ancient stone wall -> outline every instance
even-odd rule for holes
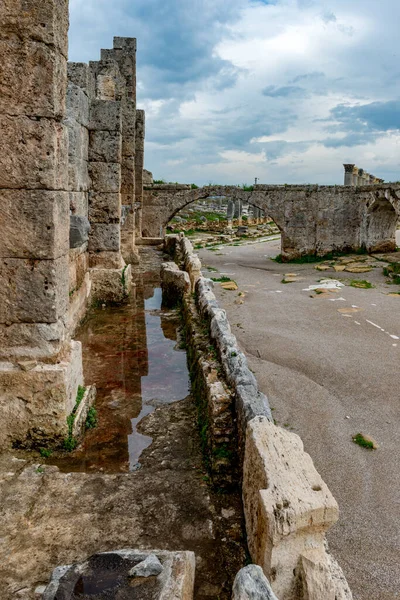
[[[78,386],[83,384],[81,345],[70,339],[92,299],[119,302],[125,298],[131,282],[130,262],[135,260],[135,178],[140,192],[144,146],[144,114],[141,110],[136,120],[136,39],[115,37],[113,50],[102,50],[101,60],[90,63],[67,63],[68,45],[68,0],[5,0],[0,7],[0,49],[3,59],[0,77],[0,117],[3,149],[0,161],[1,234],[0,239],[0,361],[0,413],[3,425],[0,435],[0,447],[15,443],[28,445],[60,441],[68,431],[66,419],[75,406]],[[141,173],[135,176],[135,160],[140,164]],[[136,159],[136,130],[139,151]]]
[[[57,439],[67,432],[67,416],[74,407],[78,385],[83,384],[81,344],[70,340],[67,315],[69,302],[69,192],[68,169],[68,132],[63,120],[65,116],[67,82],[68,22],[68,0],[4,0],[0,6],[0,41],[2,60],[0,75],[0,112],[2,149],[0,163],[1,234],[0,239],[0,354],[0,416],[1,420],[0,447],[13,443],[28,444]]]
[[[224,196],[232,199],[232,206],[239,201],[247,202],[256,209],[255,222],[260,218],[260,210],[272,218],[282,233],[282,258],[288,260],[307,255],[315,255],[322,256],[330,252],[366,250],[371,251],[393,251],[395,247],[395,231],[400,212],[400,185],[384,184],[358,187],[342,186],[277,186],[255,185],[253,191],[246,192],[240,188],[228,186],[210,186],[193,190],[189,185],[163,185],[145,186],[144,192],[142,226],[143,236],[158,237],[163,233],[168,222],[180,210],[189,204],[203,198],[215,196]]]

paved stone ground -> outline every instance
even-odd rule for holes
[[[345,572],[356,600],[393,600],[400,597],[400,510],[399,427],[400,415],[398,375],[400,353],[400,297],[386,296],[388,292],[400,291],[400,286],[386,285],[380,264],[368,273],[320,272],[311,264],[279,264],[269,259],[280,252],[280,241],[239,246],[226,246],[215,251],[201,250],[202,263],[217,268],[220,273],[209,273],[216,278],[225,273],[238,283],[238,291],[225,291],[216,283],[216,295],[227,312],[232,328],[256,375],[262,391],[268,395],[277,423],[300,434],[318,469],[338,501],[342,513],[339,523],[329,534],[330,548]],[[322,277],[368,280],[375,285],[376,289],[357,289],[347,286],[338,292],[310,297],[311,292],[302,291]],[[375,451],[366,450],[352,443],[352,436],[359,432],[371,435],[381,447]],[[294,283],[282,284],[281,280],[289,273],[298,274]],[[346,308],[350,312],[337,312]]]

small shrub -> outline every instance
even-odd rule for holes
[[[91,407],[88,412],[85,424],[86,429],[94,429],[97,425],[97,410],[93,407]]]
[[[70,437],[64,439],[63,443],[63,447],[66,451],[70,452],[74,450],[77,447],[78,443],[77,439],[75,437],[71,436],[68,436]]]
[[[51,449],[43,448],[43,447],[39,449],[40,455],[44,458],[48,458],[52,455],[52,451]]]

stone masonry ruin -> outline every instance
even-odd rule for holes
[[[208,186],[192,190],[190,185],[169,184],[145,185],[144,191],[142,217],[142,227],[148,237],[158,237],[164,234],[167,223],[180,210],[191,203],[203,198],[215,196],[225,196],[248,203],[269,215],[281,231],[282,237],[282,256],[284,260],[290,260],[307,255],[323,256],[331,252],[356,251],[363,249],[370,252],[389,252],[395,250],[395,232],[400,213],[400,185],[387,184],[365,185],[358,187],[349,186],[287,185],[281,186],[255,185],[252,191],[245,191],[241,188],[229,186]]]
[[[0,359],[0,411],[2,422],[0,446],[29,445],[63,438],[67,430],[67,417],[74,408],[78,386],[83,385],[81,344],[73,340],[74,332],[92,300],[120,302],[128,292],[131,280],[131,263],[137,261],[135,230],[140,220],[143,184],[144,112],[136,109],[136,38],[115,38],[113,50],[101,50],[101,60],[89,63],[67,63],[68,45],[68,0],[17,1],[7,0],[0,6],[0,40],[3,59],[0,77],[0,113],[3,149],[0,176],[1,214],[1,242]]]

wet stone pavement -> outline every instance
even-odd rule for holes
[[[135,287],[128,304],[118,308],[96,308],[83,325],[78,338],[83,342],[85,379],[97,385],[98,428],[88,431],[83,445],[72,453],[43,459],[36,453],[17,453],[0,455],[0,597],[4,600],[19,598],[29,600],[40,597],[35,591],[48,582],[52,569],[59,565],[80,561],[97,552],[126,548],[178,550],[193,550],[196,556],[195,597],[200,600],[208,598],[229,598],[234,575],[246,561],[240,493],[227,493],[211,488],[203,465],[196,419],[196,407],[190,394],[186,358],[179,339],[179,316],[173,311],[160,309],[159,270],[162,253],[153,249],[142,249],[142,262],[135,275]]]

